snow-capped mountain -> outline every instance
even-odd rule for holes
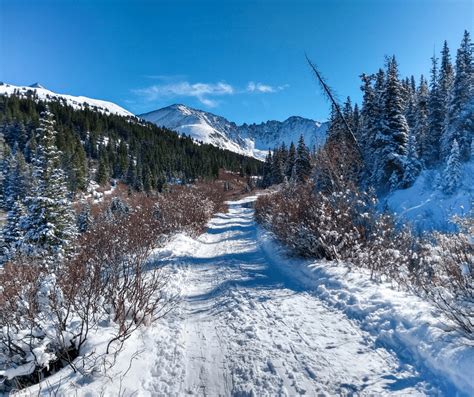
[[[26,96],[35,93],[39,100],[48,101],[61,101],[68,105],[78,109],[83,109],[87,106],[92,109],[99,111],[106,114],[114,114],[126,117],[135,117],[132,113],[114,103],[82,96],[75,96],[55,93],[45,88],[38,83],[33,84],[29,86],[18,86],[4,83],[0,83],[0,95],[11,95],[15,93],[20,96]]]
[[[195,140],[214,145],[221,148],[256,158],[263,159],[269,149],[284,143],[288,145],[292,142],[296,143],[302,134],[306,143],[312,147],[321,145],[325,140],[326,136],[327,124],[304,118],[293,116],[282,122],[278,121],[269,121],[258,124],[244,124],[239,126],[223,117],[207,112],[191,108],[180,104],[176,104],[154,111],[140,115],[142,119],[190,136]]]

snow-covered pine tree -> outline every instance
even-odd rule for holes
[[[449,103],[442,143],[444,153],[449,153],[451,149],[453,140],[458,140],[461,161],[467,161],[470,157],[470,150],[474,132],[474,72],[473,49],[470,37],[469,32],[465,31],[460,47],[457,52],[455,70],[455,76]]]
[[[383,127],[376,137],[376,171],[375,186],[382,191],[386,191],[394,187],[403,180],[404,170],[404,160],[407,153],[408,134],[409,128],[405,118],[402,86],[398,78],[398,66],[394,56],[388,60],[387,71],[386,88],[384,96],[384,116]]]
[[[41,113],[40,126],[36,130],[38,146],[36,155],[33,161],[33,185],[31,194],[27,199],[27,214],[24,219],[23,228],[25,233],[22,245],[22,249],[26,254],[39,257],[48,265],[53,265],[58,263],[71,252],[73,241],[77,234],[74,212],[68,196],[67,185],[65,175],[60,166],[60,153],[55,144],[56,133],[53,115],[48,111]]]
[[[450,94],[452,89],[454,78],[454,74],[449,48],[447,42],[448,41],[444,41],[443,48],[441,52],[441,62],[439,71],[438,92],[443,120],[444,121],[446,120],[450,98]]]
[[[290,180],[294,172],[296,161],[296,148],[293,142],[291,142],[288,152],[288,156],[286,164],[286,177]]]
[[[427,83],[422,74],[420,79],[420,83],[417,90],[416,99],[416,120],[415,125],[412,131],[412,135],[415,137],[417,144],[417,155],[420,160],[424,158],[425,148],[424,144],[425,144],[429,126],[428,123],[428,112],[429,90]]]
[[[2,230],[3,242],[1,261],[4,262],[13,259],[17,254],[23,242],[24,236],[24,232],[22,225],[26,212],[23,204],[19,198],[12,203],[7,215],[7,220]]]
[[[374,135],[373,137],[374,127],[377,112],[375,91],[372,83],[375,76],[363,74],[361,78],[363,85],[360,87],[363,92],[363,98],[360,116],[360,130],[358,139],[363,150],[366,174],[364,178],[367,182],[371,177],[371,171],[373,168],[374,159],[373,155]]]
[[[408,148],[405,163],[405,172],[403,178],[402,187],[407,188],[411,186],[414,182],[420,173],[422,166],[417,153],[417,145],[416,138],[414,134],[410,134],[408,142]]]
[[[439,163],[441,159],[440,154],[440,142],[442,135],[444,121],[442,104],[439,92],[438,60],[434,55],[432,58],[432,62],[429,99],[428,110],[429,110],[428,117],[428,132],[423,146],[425,147],[423,161],[429,166],[433,166]]]
[[[27,193],[29,180],[28,170],[28,166],[21,152],[20,152],[17,144],[16,144],[6,160],[4,171],[3,191],[4,203],[4,207],[8,212],[13,207],[13,203],[18,200],[23,201],[25,198]]]
[[[331,111],[328,129],[327,136],[329,137],[327,138],[328,142],[340,143],[344,139],[345,131],[343,121],[335,105],[331,105]]]
[[[311,161],[310,152],[304,141],[303,135],[301,135],[298,143],[296,155],[295,170],[298,183],[299,182],[305,182],[311,173]]]
[[[273,184],[272,177],[272,162],[273,164],[272,154],[270,150],[269,150],[267,155],[265,159],[265,162],[263,168],[262,181],[261,183],[263,188],[267,188]]]
[[[285,163],[286,159],[285,157],[285,153],[283,152],[281,146],[280,148],[276,147],[274,150],[272,158],[272,184],[279,184],[285,182]]]
[[[407,92],[405,93],[406,99],[405,115],[410,131],[415,127],[416,121],[416,84],[413,75],[411,78],[406,80],[406,83],[404,87]]]
[[[353,115],[352,126],[354,134],[358,142],[361,142],[360,129],[360,114],[359,107],[357,103],[356,102],[354,106]]]
[[[455,192],[461,183],[462,170],[461,165],[460,157],[459,146],[455,138],[454,139],[451,150],[443,176],[443,180],[442,184],[443,190],[446,194],[451,194]]]

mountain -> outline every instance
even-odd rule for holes
[[[0,83],[0,95],[5,95],[9,96],[15,93],[21,97],[25,97],[34,94],[41,100],[46,101],[60,101],[76,109],[84,109],[87,107],[91,108],[105,114],[114,114],[126,117],[135,117],[132,113],[117,105],[111,102],[80,96],[75,96],[55,93],[45,88],[38,83],[35,83],[29,86],[17,86],[9,84]]]
[[[292,142],[296,143],[302,134],[306,143],[312,147],[321,145],[325,141],[327,129],[327,123],[322,123],[301,117],[293,116],[282,122],[273,120],[258,124],[244,124],[239,126],[223,117],[207,112],[191,108],[181,104],[177,104],[137,116],[156,125],[165,127],[190,136],[195,140],[214,145],[231,151],[260,159],[264,159],[268,149],[284,143],[288,145]]]

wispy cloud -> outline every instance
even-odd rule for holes
[[[189,97],[195,98],[208,107],[214,107],[218,106],[219,102],[216,98],[240,94],[247,94],[260,93],[265,94],[278,92],[288,87],[288,85],[277,86],[273,86],[257,82],[249,82],[245,89],[239,89],[223,81],[215,83],[191,83],[187,81],[167,82],[164,76],[147,76],[153,78],[164,81],[160,84],[156,84],[143,88],[131,90],[145,102],[152,102],[161,99],[167,99]]]
[[[289,87],[289,85],[288,84],[277,86],[273,86],[265,84],[258,82],[256,83],[252,81],[250,81],[247,86],[247,91],[253,93],[253,92],[260,93],[273,93],[284,90],[285,89]]]
[[[224,82],[212,83],[196,83],[192,84],[186,81],[174,83],[157,85],[153,85],[146,88],[133,90],[134,93],[142,97],[147,101],[153,101],[164,98],[187,97],[193,97],[198,99],[203,104],[209,107],[214,107],[218,104],[216,100],[211,98],[228,95],[232,95],[236,92],[231,85]]]

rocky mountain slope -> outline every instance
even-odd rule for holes
[[[293,116],[282,122],[273,120],[258,124],[244,124],[239,126],[223,117],[207,112],[191,108],[181,104],[176,104],[138,116],[159,126],[163,126],[183,134],[189,135],[195,140],[210,144],[242,154],[262,159],[264,158],[268,150],[283,143],[288,145],[292,142],[296,143],[302,134],[306,143],[312,147],[321,145],[325,140],[327,128],[327,123],[322,123],[301,117]]]

